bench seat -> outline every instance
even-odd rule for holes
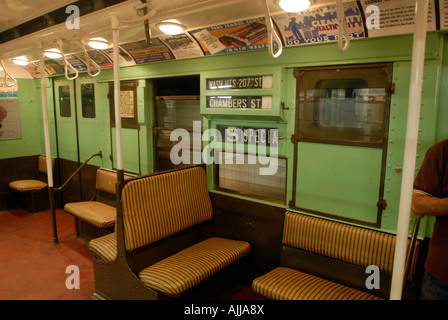
[[[67,203],[64,207],[64,211],[95,226],[99,228],[107,228],[115,226],[116,216],[116,208],[114,207],[98,201],[83,201],[81,202]]]
[[[216,237],[212,237],[185,249],[144,269],[139,273],[139,277],[144,284],[152,289],[163,293],[169,296],[176,296],[181,294],[237,260],[250,252],[250,244],[244,241],[239,241]]]
[[[278,267],[258,278],[253,281],[252,288],[254,292],[270,299],[279,300],[384,300],[379,297],[338,283],[334,282],[294,269],[286,267]]]
[[[280,262],[278,267],[263,275],[253,280],[252,287],[254,292],[267,298],[285,300],[289,299],[308,300],[381,300],[388,297],[392,272],[396,236],[391,234],[325,219],[287,211],[285,215]],[[365,271],[368,266],[377,266],[380,285],[374,289],[367,288],[365,280],[368,276]],[[414,279],[417,253],[417,245],[410,268],[410,279]]]
[[[107,262],[111,262],[115,260],[117,256],[117,248],[116,233],[111,233],[104,236],[97,238],[91,240],[88,247],[90,252],[99,260]]]

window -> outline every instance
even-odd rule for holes
[[[71,117],[71,107],[70,90],[70,86],[66,85],[64,86],[60,86],[59,89],[59,102],[60,116],[63,117]]]
[[[217,178],[215,183],[217,188],[225,191],[229,191],[253,197],[281,203],[285,203],[286,193],[286,159],[282,158],[277,158],[277,163],[272,164],[278,168],[275,173],[271,175],[262,175],[260,169],[269,167],[270,163],[269,156],[254,155],[251,162],[250,155],[230,152],[224,152],[216,150],[222,163],[216,165]]]
[[[95,105],[94,88],[94,84],[90,83],[88,84],[82,84],[81,87],[82,112],[82,116],[85,118],[95,118]]]
[[[194,124],[200,123],[202,132],[202,116],[200,113],[200,79],[198,75],[192,76],[155,79],[154,82],[155,105],[154,112],[154,171],[166,170],[178,167],[188,163],[173,164],[171,160],[170,153],[174,145],[181,144],[183,148],[189,155],[189,164],[197,163],[193,159],[202,159],[202,145],[196,146],[193,142],[193,138]],[[171,141],[170,138],[172,132],[177,129],[181,129],[185,130],[189,133],[190,137],[189,141]]]
[[[384,143],[389,103],[388,91],[390,87],[390,69],[384,66],[365,65],[361,66],[297,69],[296,74],[298,86],[298,115],[296,124],[296,133],[299,141],[305,141],[342,144],[353,144],[379,146]]]
[[[202,117],[200,114],[200,105],[199,96],[156,96],[156,106],[155,110],[156,114],[156,121],[154,129],[155,135],[155,150],[156,170],[164,170],[176,167],[171,163],[170,156],[170,152],[173,146],[179,142],[174,141],[170,141],[170,137],[173,130],[178,129],[186,129],[190,134],[190,145],[184,147],[190,151],[190,164],[194,163],[193,158],[198,157],[197,152],[202,158],[202,149],[196,150],[194,148],[192,136],[194,121],[202,123]]]

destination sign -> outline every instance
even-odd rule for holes
[[[206,80],[207,84],[207,90],[219,90],[242,89],[272,89],[272,75],[267,76],[251,76],[237,77],[215,78],[211,78]]]
[[[272,109],[272,96],[206,96],[206,108],[222,108],[245,109]]]
[[[226,126],[222,125],[216,126],[224,138],[224,141],[227,142],[247,144],[254,144],[274,147],[278,147],[278,142],[279,138],[278,133],[278,129],[259,128],[247,127]]]

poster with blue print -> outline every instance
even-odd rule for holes
[[[338,41],[338,20],[336,10],[336,5],[332,4],[311,9],[296,13],[283,13],[272,16],[281,32],[287,46],[334,41]],[[346,2],[344,5],[345,18],[347,25],[349,34],[351,39],[365,37],[364,24],[360,10],[358,6],[357,2]]]

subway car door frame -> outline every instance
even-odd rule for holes
[[[291,139],[294,146],[294,164],[292,196],[288,206],[292,209],[378,228],[381,224],[381,214],[387,203],[383,198],[389,124],[390,103],[392,82],[392,63],[387,63],[352,65],[321,67],[296,68],[294,72],[297,87],[296,98],[296,114],[294,134]]]
[[[126,173],[141,175],[142,171],[141,150],[141,140],[140,125],[138,117],[138,94],[139,80],[122,80],[120,84],[121,110],[123,149],[123,166]],[[109,91],[108,95],[110,112],[110,140],[111,152],[110,157],[112,164],[112,168],[116,170],[115,164],[116,164],[115,130],[114,91],[113,82],[109,82]],[[136,133],[137,139],[133,139]],[[137,158],[137,162],[133,160]]]
[[[54,107],[55,113],[54,115],[56,124],[57,146],[59,176],[60,180],[59,185],[62,185],[78,167],[80,163],[77,116],[76,97],[76,86],[75,82],[64,78],[57,78],[53,80],[53,85],[55,105]],[[61,192],[61,200],[65,203],[75,201],[80,201],[82,192],[79,177],[74,177],[72,181],[67,184]]]

